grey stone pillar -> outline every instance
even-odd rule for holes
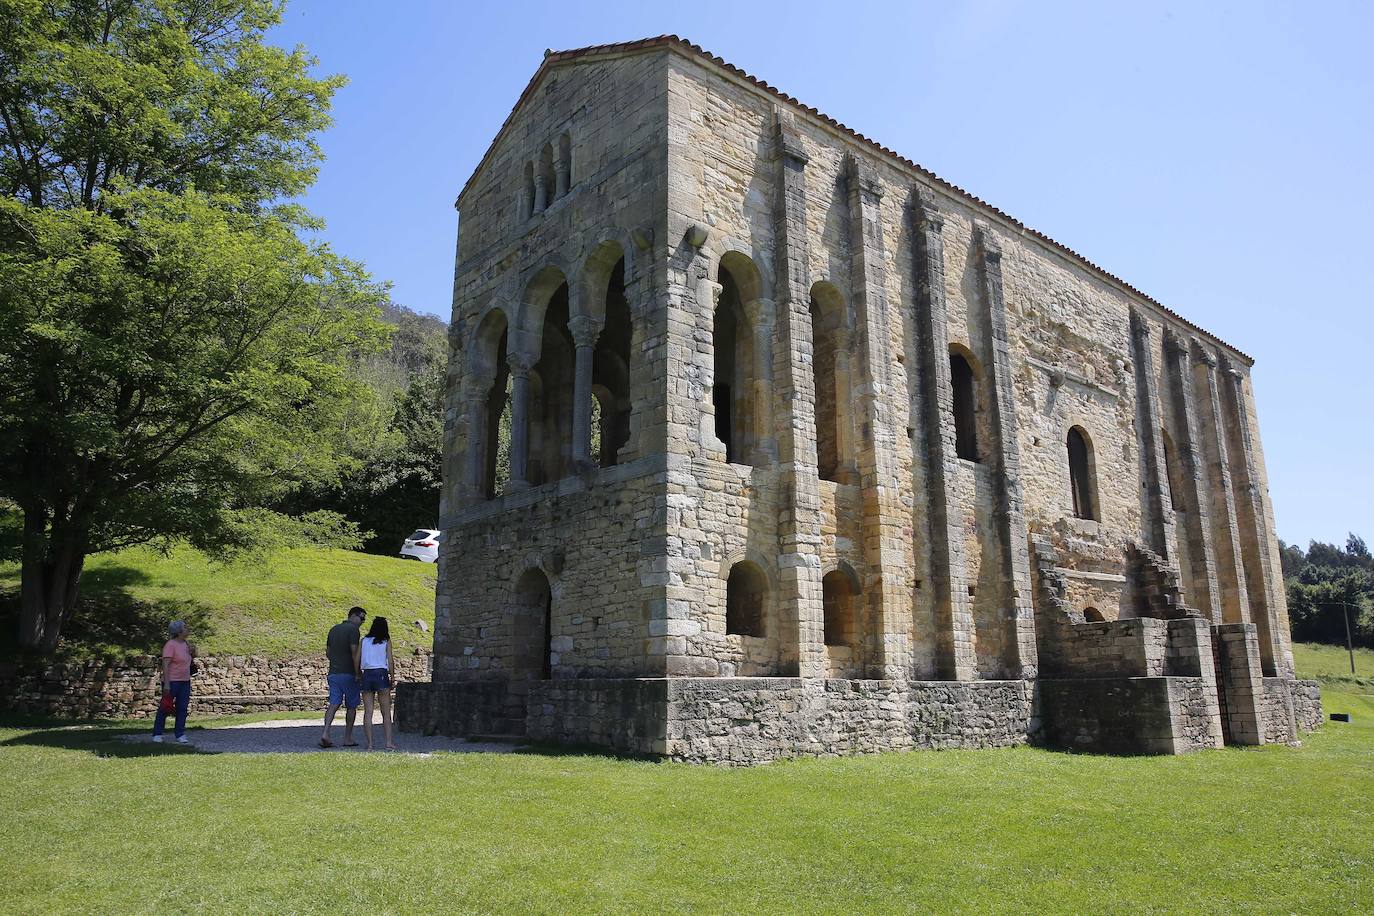
[[[488,393],[473,387],[465,387],[462,393],[462,403],[467,425],[466,462],[464,477],[468,500],[477,501],[484,498],[484,484],[488,431]]]
[[[795,646],[794,650],[798,674],[804,678],[822,678],[827,675],[820,559],[821,511],[817,465],[814,376],[807,370],[812,344],[804,172],[808,159],[790,114],[775,111],[775,152],[778,181],[774,207],[775,243],[775,274],[777,281],[777,333],[769,344],[773,351],[775,402],[774,426],[784,498],[779,517],[780,608],[796,610],[785,635]]]
[[[1175,435],[1185,492],[1179,496],[1186,510],[1182,536],[1188,539],[1190,568],[1185,570],[1187,585],[1185,592],[1191,603],[1218,625],[1222,621],[1220,596],[1210,523],[1210,500],[1199,442],[1199,423],[1193,390],[1193,376],[1190,351],[1186,340],[1175,332],[1169,330],[1165,335],[1165,355],[1168,382],[1172,392],[1176,430]]]
[[[555,198],[560,198],[566,195],[570,186],[570,170],[568,161],[560,159],[556,165],[555,188]]]
[[[1132,307],[1130,320],[1137,403],[1137,442],[1144,471],[1144,504],[1145,526],[1151,549],[1173,566],[1178,562],[1174,519],[1165,467],[1159,415],[1159,394],[1153,363],[1150,326],[1144,315]]]
[[[922,416],[925,427],[932,574],[939,631],[936,640],[941,675],[954,680],[972,680],[977,673],[973,642],[974,624],[968,592],[969,580],[962,523],[950,492],[957,466],[945,288],[943,217],[932,195],[923,193],[918,197],[915,263],[919,280],[918,315]]]
[[[1264,487],[1259,474],[1255,443],[1251,427],[1245,373],[1229,358],[1223,357],[1229,414],[1227,425],[1233,433],[1233,455],[1238,473],[1237,499],[1242,550],[1252,617],[1257,628],[1257,636],[1263,673],[1271,676],[1292,674],[1290,634],[1286,620],[1280,620],[1278,611],[1283,589],[1281,574],[1277,573],[1271,557],[1272,533],[1269,529]]]
[[[595,343],[602,329],[602,323],[588,315],[575,315],[569,321],[569,329],[575,344],[575,354],[572,455],[574,467],[579,469],[593,463],[594,459],[590,452],[591,438],[590,422],[591,418],[592,380]]]
[[[1213,539],[1220,589],[1223,623],[1251,622],[1244,565],[1240,553],[1239,528],[1231,474],[1224,417],[1222,413],[1217,375],[1218,357],[1197,338],[1192,338],[1192,346],[1196,357],[1195,374],[1200,376],[1200,387],[1204,398],[1203,413],[1207,419],[1203,441],[1211,474],[1208,478],[1212,509]]]
[[[529,376],[532,366],[530,358],[522,353],[509,353],[507,360],[512,379],[512,412],[510,456],[510,485],[512,489],[520,489],[528,486],[529,433]]]
[[[753,339],[754,363],[753,378],[753,454],[745,457],[747,462],[756,466],[765,466],[777,461],[777,445],[772,426],[772,354],[774,338],[774,302],[761,298],[742,305],[749,322]]]
[[[542,174],[534,175],[535,189],[533,208],[533,213],[540,213],[546,209],[549,201],[548,196],[547,178]]]
[[[996,518],[1003,587],[1001,612],[1011,625],[1005,645],[1008,674],[1013,677],[1033,678],[1038,674],[1029,554],[1029,535],[1024,513],[1024,502],[1020,479],[1020,459],[1015,397],[1001,268],[1002,251],[1000,242],[987,226],[979,224],[976,233],[980,254],[979,269],[990,337],[988,363],[994,395],[991,400],[994,437],[997,441],[997,499]]]
[[[898,471],[897,448],[904,436],[890,399],[891,354],[885,274],[886,263],[881,206],[884,189],[872,163],[851,153],[846,162],[850,224],[851,272],[859,365],[855,389],[862,434],[856,454],[863,505],[862,535],[867,568],[866,591],[869,677],[906,678],[911,664],[910,638],[911,598],[905,570],[909,567],[910,487],[904,488]]]

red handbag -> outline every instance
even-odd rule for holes
[[[173,696],[169,691],[162,694],[159,704],[159,709],[163,712],[170,713],[175,711],[176,704]]]

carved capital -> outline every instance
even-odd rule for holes
[[[1210,369],[1215,369],[1218,365],[1218,359],[1216,354],[1210,348],[1206,347],[1199,338],[1193,337],[1191,340],[1192,348],[1198,359]]]
[[[1136,340],[1142,344],[1148,340],[1150,331],[1148,322],[1144,315],[1137,308],[1130,308],[1130,323],[1132,333]]]
[[[518,379],[527,378],[534,364],[534,359],[528,354],[516,351],[508,353],[506,358],[508,368],[512,376]]]
[[[930,233],[941,234],[944,224],[944,216],[939,208],[934,194],[924,188],[916,191],[915,206],[918,223],[924,231]]]
[[[1172,356],[1178,357],[1186,361],[1189,357],[1188,345],[1186,339],[1176,330],[1169,329],[1164,332],[1164,344],[1166,352]]]
[[[1001,242],[988,225],[980,221],[975,223],[975,237],[984,260],[993,263],[1000,263],[1003,251]]]
[[[796,127],[794,119],[791,114],[775,108],[776,148],[776,154],[786,161],[791,162],[803,167],[809,162],[809,157],[805,150],[800,134]]]
[[[707,307],[713,312],[719,306],[719,299],[723,289],[722,284],[704,277],[698,282],[697,293],[698,302]]]
[[[594,346],[605,323],[590,315],[573,315],[568,322],[569,331],[577,348]]]
[[[743,310],[751,323],[756,329],[772,325],[775,312],[773,300],[758,298],[742,304]]]
[[[851,188],[875,200],[881,199],[883,195],[883,188],[878,178],[876,169],[871,162],[854,154],[850,153],[846,158],[846,172]]]

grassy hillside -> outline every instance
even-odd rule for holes
[[[1299,677],[1319,680],[1325,683],[1374,686],[1374,650],[1359,648],[1355,649],[1355,676],[1351,675],[1350,658],[1346,648],[1328,645],[1295,643],[1293,647],[1295,666]]]
[[[263,559],[219,565],[192,548],[181,547],[165,555],[143,548],[92,557],[83,576],[81,611],[64,633],[62,653],[73,656],[119,656],[160,647],[167,622],[178,617],[191,623],[194,640],[203,653],[287,657],[320,653],[327,628],[341,619],[347,608],[355,604],[367,608],[371,616],[387,616],[398,652],[432,644],[435,565],[334,549],[299,548],[275,553]],[[0,632],[13,632],[19,582],[18,564],[0,564]],[[417,619],[430,628],[429,634],[419,629]]]

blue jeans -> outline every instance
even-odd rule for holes
[[[175,736],[179,738],[184,736],[191,692],[191,681],[173,681],[169,683],[170,692],[175,701]],[[158,736],[163,734],[167,714],[159,705],[154,724],[153,735]]]

